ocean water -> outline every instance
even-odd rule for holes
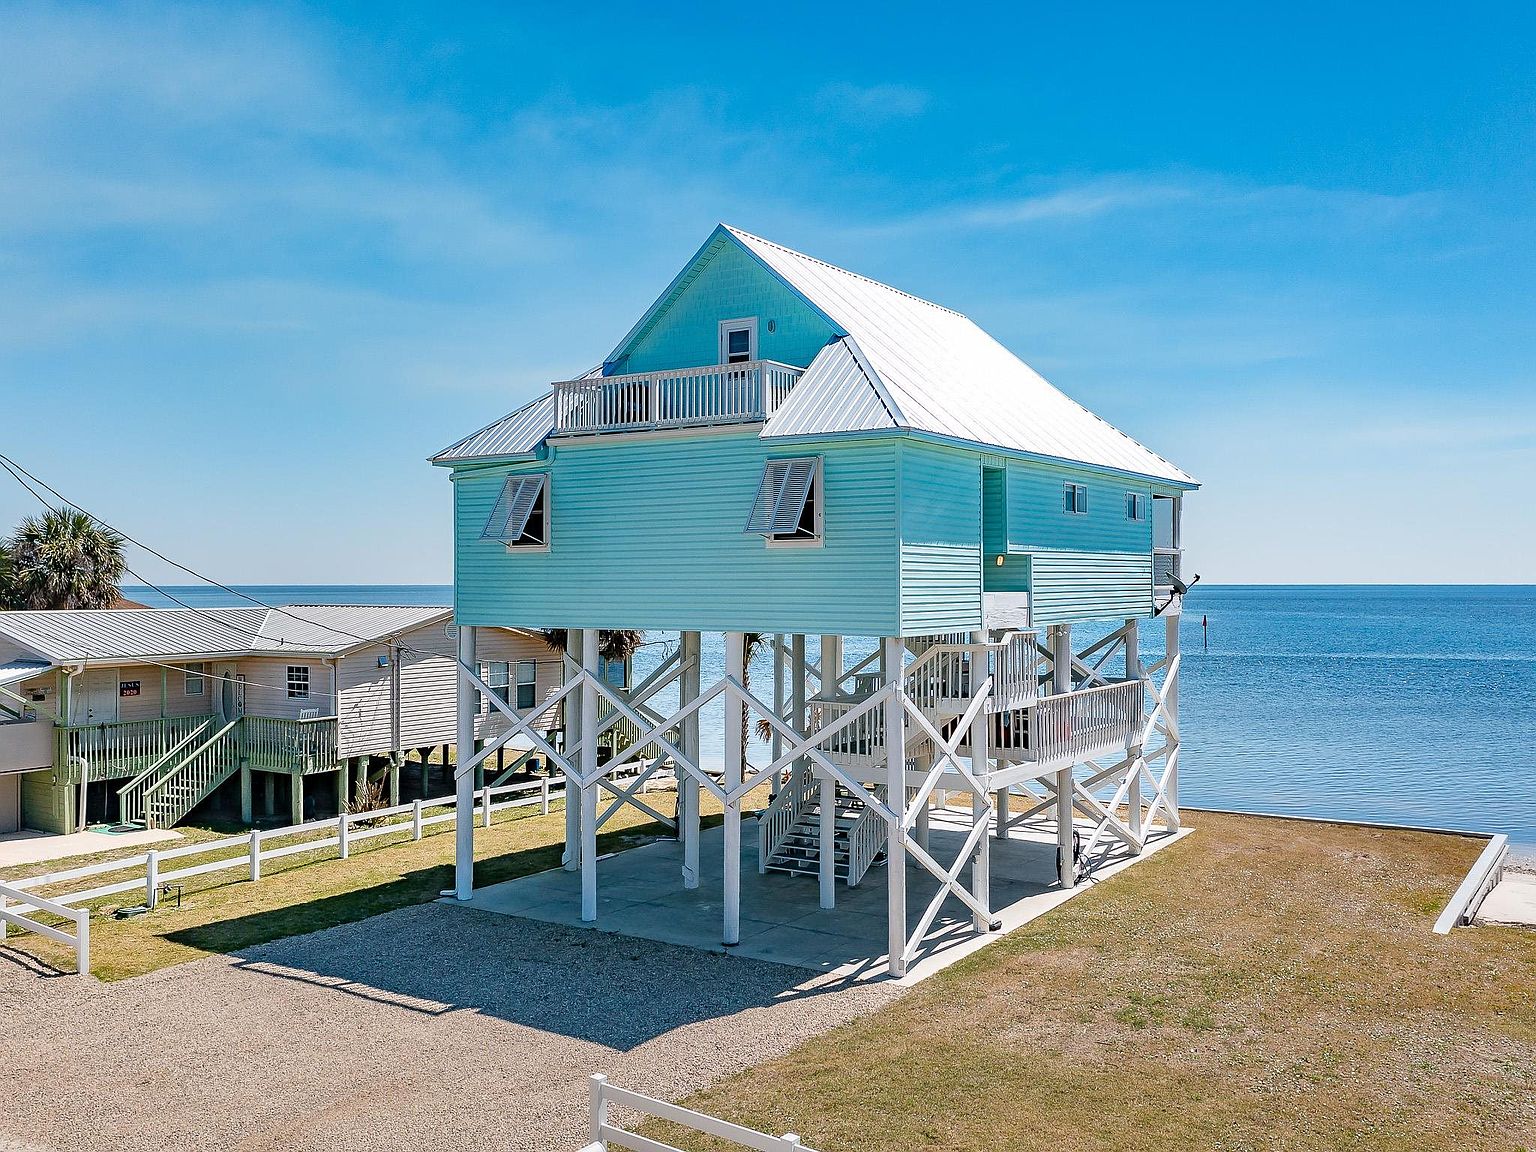
[[[1189,595],[1180,631],[1183,652],[1181,798],[1186,805],[1504,832],[1529,852],[1536,844],[1536,791],[1531,760],[1536,744],[1536,586],[1199,586]],[[449,604],[452,589],[445,586],[297,586],[246,587],[241,590],[268,603]],[[218,589],[168,589],[178,598],[199,607],[242,602]],[[704,680],[718,678],[724,665],[721,639],[704,636]],[[667,651],[659,638],[635,660],[638,678]],[[1144,630],[1143,655],[1149,662],[1162,654],[1161,628]],[[760,659],[753,670],[754,686],[765,698],[772,691],[770,666]],[[704,754],[712,760],[720,754],[719,723],[704,725]],[[171,603],[151,590],[125,588],[128,597],[157,607]],[[848,655],[870,650],[851,638]]]

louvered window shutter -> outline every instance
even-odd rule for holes
[[[769,536],[794,533],[799,525],[817,470],[817,457],[766,461],[757,495],[745,531]]]
[[[507,478],[482,534],[482,539],[493,539],[514,543],[523,536],[529,519],[545,484],[546,476],[542,474],[511,476]]]

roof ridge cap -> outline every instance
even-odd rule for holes
[[[861,281],[924,305],[960,318],[969,319],[964,313],[898,288],[886,283],[776,242],[730,225],[722,225],[740,238],[757,242],[776,249],[789,255],[799,258]]]

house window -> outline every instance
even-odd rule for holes
[[[517,670],[517,688],[516,707],[522,711],[531,710],[536,704],[536,684],[537,666],[535,660],[518,661]]]
[[[307,699],[310,694],[310,669],[306,666],[287,666],[287,696],[291,699]]]
[[[547,548],[549,541],[549,477],[547,473],[507,476],[481,537],[501,541],[509,548]]]
[[[492,662],[485,665],[484,678],[486,683],[496,697],[505,703],[509,702],[509,662]]]
[[[821,457],[790,458],[766,461],[754,504],[745,531],[763,535],[772,543],[817,542],[822,538]]]
[[[1067,482],[1064,486],[1064,509],[1067,513],[1080,514],[1086,514],[1088,510],[1086,486]]]
[[[1144,494],[1129,491],[1126,495],[1126,516],[1129,521],[1141,521],[1145,519],[1146,510]]]
[[[720,362],[724,364],[742,363],[757,359],[757,322],[756,317],[723,321],[719,325]]]
[[[184,666],[184,695],[188,697],[202,697],[205,693],[205,675],[206,665],[199,663]]]

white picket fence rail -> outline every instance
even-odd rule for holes
[[[0,881],[0,941],[5,941],[10,924],[74,947],[78,974],[87,975],[90,967],[89,914],[87,909],[70,908],[57,901],[42,898]],[[29,912],[46,912],[74,924],[74,935],[60,927],[40,922],[25,914]],[[14,901],[19,901],[23,912],[8,906]]]
[[[609,1119],[608,1109],[611,1104],[646,1116],[671,1122],[696,1133],[720,1138],[738,1146],[762,1152],[812,1152],[794,1133],[772,1136],[609,1084],[605,1076],[598,1074],[590,1078],[591,1100],[591,1141],[578,1152],[610,1152],[614,1149],[628,1149],[632,1152],[684,1152],[679,1148],[623,1129]]]
[[[157,907],[161,886],[219,871],[245,868],[250,881],[260,881],[264,862],[335,847],[341,860],[349,858],[352,846],[361,841],[409,832],[411,840],[420,840],[426,827],[457,820],[456,797],[447,796],[275,828],[255,829],[245,834],[165,849],[152,849],[137,855],[0,883],[0,930],[9,923],[76,947],[78,971],[88,972],[88,910],[76,906],[114,895],[142,889],[148,909]],[[547,815],[552,797],[563,795],[563,783],[545,779],[479,789],[475,796],[475,821],[488,828],[495,811],[536,805]],[[35,890],[127,871],[138,875],[45,898]],[[76,935],[29,918],[26,913],[45,912],[74,922]],[[213,855],[217,858],[167,871],[162,868],[167,862]],[[268,847],[264,845],[309,833],[319,835]]]

